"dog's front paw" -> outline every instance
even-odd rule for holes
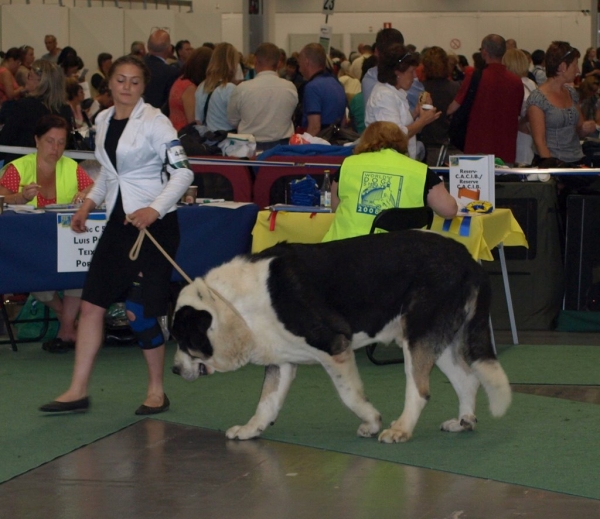
[[[412,438],[412,434],[408,432],[401,429],[392,428],[390,429],[385,429],[379,436],[378,441],[382,443],[401,443],[406,442]]]
[[[234,426],[230,428],[226,431],[226,438],[231,439],[246,440],[258,437],[263,431],[247,424],[243,426]]]
[[[379,421],[373,423],[367,422],[363,422],[359,427],[357,431],[357,436],[369,438],[374,436],[380,431],[381,427],[381,417],[379,417]]]
[[[464,415],[459,419],[452,419],[445,422],[441,424],[441,430],[447,432],[457,432],[470,431],[474,430],[477,422],[475,415]]]

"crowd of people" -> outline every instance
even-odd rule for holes
[[[211,131],[236,131],[254,134],[259,152],[286,141],[295,132],[316,136],[333,123],[347,126],[360,134],[374,121],[394,121],[408,137],[408,156],[431,165],[441,165],[449,152],[493,154],[509,165],[572,164],[585,160],[576,141],[585,136],[597,137],[596,120],[600,121],[599,101],[600,67],[595,48],[587,49],[579,69],[580,52],[565,42],[554,42],[545,50],[528,51],[517,48],[516,41],[492,34],[486,37],[471,61],[435,45],[419,50],[405,42],[400,30],[382,29],[371,44],[362,44],[348,56],[333,47],[327,54],[320,44],[309,44],[288,57],[283,49],[266,43],[245,57],[227,41],[217,45],[207,42],[196,48],[186,39],[173,44],[167,31],[155,30],[146,42],[132,42],[130,54],[143,60],[152,74],[143,99],[167,115],[177,131],[189,124],[199,124]],[[79,133],[85,138],[93,128],[97,113],[113,105],[106,78],[114,57],[105,51],[98,54],[96,70],[87,79],[83,62],[73,47],[59,47],[55,36],[47,35],[44,40],[47,52],[37,61],[34,48],[28,45],[6,51],[0,69],[0,144],[33,146],[33,127],[42,112],[61,114],[71,125],[68,146],[78,146],[72,137]],[[465,101],[476,70],[480,76],[463,149],[459,150],[450,145],[450,119]],[[545,133],[557,123],[547,119],[549,107],[573,110],[564,127],[559,129],[561,143],[567,133],[569,152],[554,149]],[[565,70],[553,70],[557,59],[564,63]],[[552,85],[557,85],[560,97],[547,90]],[[31,98],[37,99],[36,110],[30,111]],[[544,115],[542,127],[538,108]],[[55,65],[58,70],[48,69],[48,64]]]
[[[81,205],[72,219],[72,230],[84,233],[87,216],[97,206],[106,202],[108,223],[95,252],[83,290],[66,292],[62,298],[53,292],[36,294],[39,299],[55,309],[61,324],[57,339],[43,346],[49,351],[64,351],[76,345],[75,367],[69,389],[40,410],[49,412],[82,411],[89,409],[88,385],[95,358],[102,344],[104,311],[114,301],[124,296],[129,319],[147,363],[149,381],[145,399],[136,414],[151,414],[166,411],[170,404],[162,383],[166,337],[160,317],[166,315],[171,266],[147,240],[136,261],[129,260],[129,252],[140,231],[149,227],[164,249],[174,257],[180,239],[175,206],[193,179],[176,132],[191,124],[209,130],[253,134],[259,152],[287,143],[294,132],[317,137],[333,125],[351,127],[359,135],[353,152],[333,179],[332,195],[336,218],[326,240],[346,238],[367,232],[377,212],[393,207],[430,207],[444,218],[456,214],[457,204],[429,166],[441,163],[447,151],[493,154],[507,164],[576,167],[586,162],[579,139],[598,134],[600,66],[595,49],[588,49],[579,69],[580,52],[567,42],[555,41],[545,50],[526,51],[495,33],[485,37],[470,66],[468,59],[433,45],[420,51],[405,42],[400,30],[381,29],[372,44],[363,44],[347,57],[340,51],[311,42],[288,57],[284,50],[267,41],[245,57],[231,43],[206,43],[196,48],[186,39],[172,45],[168,31],[154,30],[147,42],[133,41],[129,54],[115,59],[105,51],[97,55],[97,68],[88,80],[82,59],[72,47],[59,48],[53,35],[44,37],[47,53],[37,60],[33,46],[8,49],[0,67],[0,145],[36,147],[36,153],[24,156],[4,154],[0,190],[8,203],[42,206],[73,202]],[[82,147],[82,142],[95,147],[101,172],[92,180],[76,162],[62,156],[66,147]],[[457,150],[450,145],[452,116],[472,100],[463,149]]]

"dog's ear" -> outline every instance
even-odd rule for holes
[[[182,307],[175,313],[172,332],[181,350],[187,353],[191,351],[198,352],[207,358],[213,356],[213,348],[207,336],[207,331],[210,327],[212,323],[212,315],[207,310],[199,310],[187,305]]]

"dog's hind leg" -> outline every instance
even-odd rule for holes
[[[358,436],[365,437],[371,437],[377,434],[381,428],[382,419],[380,414],[367,399],[364,392],[363,384],[358,371],[353,350],[348,349],[334,356],[329,355],[321,357],[321,363],[331,378],[343,403],[359,417],[362,421],[357,431]]]
[[[417,343],[410,349],[407,341],[403,341],[403,347],[405,363],[406,383],[405,405],[401,417],[392,423],[390,428],[383,431],[379,437],[379,441],[385,443],[391,443],[406,442],[412,437],[412,433],[422,411],[430,397],[429,388],[429,377],[435,361],[433,350],[426,344],[421,345]]]
[[[255,414],[246,425],[240,426],[234,426],[228,429],[226,433],[227,438],[243,440],[254,438],[259,436],[268,426],[273,424],[283,404],[289,390],[291,384],[295,377],[297,366],[294,364],[285,363],[280,365],[270,365],[265,367],[265,376],[260,400]]]
[[[459,401],[459,409],[458,418],[450,419],[441,424],[441,430],[449,432],[456,432],[469,431],[474,429],[477,422],[475,414],[476,398],[477,393],[480,383],[474,373],[463,358],[454,350],[453,346],[448,346],[435,363],[439,368],[448,378],[457,394]]]

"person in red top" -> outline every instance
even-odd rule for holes
[[[466,137],[464,153],[471,154],[492,154],[501,159],[506,163],[514,163],[516,154],[516,140],[518,129],[518,121],[524,94],[520,78],[508,71],[501,62],[506,49],[506,42],[500,35],[490,34],[483,39],[481,49],[482,56],[486,64],[478,87],[470,114]],[[464,101],[474,72],[467,73],[459,91],[447,111],[448,115],[454,113]]]
[[[187,59],[182,70],[182,74],[175,82],[171,88],[169,96],[169,118],[177,132],[187,125],[195,121],[195,110],[196,106],[195,97],[195,93],[198,85],[206,79],[206,70],[212,54],[212,49],[204,46],[194,50]]]
[[[15,78],[15,75],[21,64],[21,50],[17,48],[12,48],[7,51],[1,64],[0,65],[0,104],[1,104],[9,100],[18,99],[23,93],[24,89],[20,87]]]

